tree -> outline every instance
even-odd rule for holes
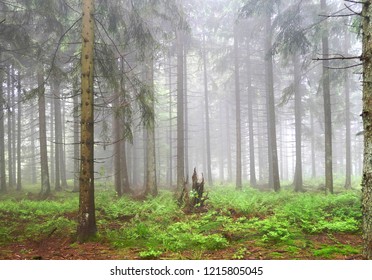
[[[370,19],[372,16],[372,0],[364,1],[362,13],[362,20],[363,36],[362,34],[363,46],[363,111],[362,113],[364,130],[364,157],[363,170],[362,195],[363,228],[364,250],[364,254],[367,259],[372,259],[372,128],[371,130],[372,124],[372,76],[372,22]]]
[[[210,131],[209,100],[208,84],[207,67],[207,63],[206,42],[206,35],[203,30],[203,63],[204,85],[204,96],[205,114],[206,136],[206,141],[207,157],[208,183],[209,185],[213,185],[211,166],[211,158]]]
[[[5,165],[5,153],[4,132],[4,109],[3,84],[3,71],[0,71],[0,190],[1,192],[5,192],[7,191]],[[3,59],[2,52],[1,44],[0,46],[0,61],[4,60]]]
[[[94,41],[95,37],[94,5],[95,0],[83,0],[82,5],[82,36],[81,73],[81,154],[80,158],[81,162],[80,169],[80,188],[78,222],[77,232],[79,241],[83,242],[94,236],[97,231],[95,213],[94,188]]]
[[[325,144],[325,186],[327,191],[333,194],[333,183],[332,160],[332,116],[331,105],[330,84],[329,61],[327,60],[329,57],[329,41],[328,39],[329,35],[328,28],[326,20],[323,24],[324,24],[322,37],[323,69],[322,84],[323,90],[324,112],[324,116]],[[326,0],[321,0],[321,9],[323,14],[325,15],[327,11],[327,4]]]
[[[267,109],[268,142],[269,152],[269,184],[275,191],[279,191],[280,189],[279,169],[278,164],[277,146],[276,139],[276,130],[275,109],[274,86],[273,65],[272,42],[272,34],[271,11],[267,10],[265,13],[264,25],[265,27],[265,75],[266,79]]]
[[[176,36],[177,42],[177,195],[179,199],[184,189],[185,180],[184,167],[185,162],[184,157],[184,96],[183,92],[184,90],[183,79],[183,75],[184,67],[183,65],[184,61],[184,57],[183,37],[184,37],[182,28],[177,28]]]
[[[47,147],[46,124],[46,113],[45,90],[44,67],[40,62],[37,69],[38,96],[39,123],[39,131],[40,153],[41,175],[41,190],[40,194],[44,197],[47,197],[50,193],[50,184],[49,175],[48,160]]]
[[[240,96],[240,88],[239,65],[239,49],[238,34],[237,25],[234,25],[234,58],[235,80],[235,95],[236,125],[236,188],[241,191],[242,187],[242,162],[241,155],[242,151],[241,144],[241,119]]]

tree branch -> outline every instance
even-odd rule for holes
[[[315,58],[311,60],[318,61],[322,61],[337,60],[341,60],[358,59],[363,60],[363,57],[361,56],[351,56],[347,57],[342,55],[337,56],[339,57],[322,58]]]

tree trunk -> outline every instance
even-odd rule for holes
[[[11,89],[12,85],[11,78],[11,68],[9,65],[7,68],[7,108],[8,112],[7,117],[7,123],[8,141],[7,145],[8,151],[8,160],[7,158],[8,166],[8,187],[9,189],[13,189],[14,185],[13,176],[13,166],[12,145],[12,137],[13,139],[12,130],[12,110],[11,108],[13,107],[11,103]]]
[[[113,117],[114,147],[114,178],[115,188],[116,192],[119,197],[122,196],[122,185],[121,168],[122,170],[121,163],[121,136],[120,115],[119,96],[117,93],[115,99]]]
[[[33,122],[35,114],[35,111],[33,102],[31,102],[30,124],[31,128],[31,140],[30,138],[31,146],[31,182],[32,184],[36,184],[37,183],[36,164],[36,156],[35,149],[36,151],[35,138],[35,125]]]
[[[42,65],[39,65],[37,70],[38,92],[38,99],[39,121],[39,131],[40,151],[41,173],[41,195],[44,197],[48,196],[50,192],[50,185],[48,163],[47,143],[46,128],[46,105],[45,98],[44,75],[44,70]]]
[[[21,84],[21,75],[19,69],[18,71],[18,75],[17,94],[17,186],[16,188],[18,192],[22,189],[22,171],[21,164],[22,160],[21,147],[21,143],[22,123],[21,121],[22,117],[22,105],[21,107],[22,96],[21,89],[22,91]]]
[[[74,166],[73,174],[74,181],[73,192],[78,192],[80,184],[79,185],[80,156],[79,158],[80,149],[79,136],[80,132],[79,127],[79,104],[78,87],[78,83],[77,78],[74,78],[73,87],[73,140],[74,138],[73,143],[74,147],[73,152],[74,156],[73,160]]]
[[[211,162],[211,157],[210,136],[210,132],[209,111],[209,98],[208,87],[207,66],[207,60],[206,43],[205,34],[203,31],[203,59],[204,81],[204,103],[205,113],[206,135],[206,139],[207,161],[207,177],[208,185],[211,186],[213,185],[212,175]]]
[[[4,103],[3,82],[4,78],[3,74],[3,71],[0,71],[0,191],[3,192],[7,192],[5,164],[6,166],[5,159],[5,146],[4,139],[5,135],[4,126]],[[3,57],[2,55],[2,51],[0,48],[0,60],[1,62]]]
[[[268,144],[269,166],[269,185],[276,191],[280,191],[280,183],[278,163],[276,136],[275,106],[274,89],[273,65],[272,44],[272,37],[271,14],[267,13],[265,20],[265,66],[266,85],[267,99],[267,107]]]
[[[94,0],[84,0],[82,8],[83,13],[82,20],[82,36],[83,40],[81,62],[81,150],[80,185],[79,209],[77,234],[79,242],[83,242],[89,239],[95,235],[97,231],[95,213],[94,186]]]
[[[253,116],[253,106],[254,92],[252,86],[252,80],[251,65],[249,47],[248,45],[247,50],[247,97],[248,113],[249,138],[249,142],[250,174],[250,186],[255,187],[257,184],[255,166],[255,148],[254,139]]]
[[[364,256],[368,259],[372,259],[372,22],[370,19],[372,16],[372,4],[370,0],[365,2],[362,12],[363,24],[363,70],[363,112],[362,112],[364,131],[364,162],[363,171],[362,194],[363,231],[364,247]]]
[[[296,160],[294,181],[295,192],[299,192],[303,190],[302,162],[302,102],[301,98],[302,98],[300,82],[301,76],[301,70],[299,58],[299,53],[294,53],[292,58],[293,62],[294,80],[295,110],[295,131],[296,153]]]
[[[183,77],[183,84],[184,108],[184,149],[185,171],[184,173],[186,177],[187,179],[189,175],[189,150],[188,152],[189,146],[189,127],[188,106],[188,90],[187,85],[188,87],[187,76],[187,51],[184,46],[184,56],[183,54],[184,59],[183,66],[184,66]]]
[[[345,189],[351,189],[351,175],[352,171],[351,160],[351,122],[350,118],[351,114],[350,109],[350,73],[349,69],[345,69],[344,71],[345,79],[344,77],[345,84],[344,82],[345,104],[345,131],[346,135],[345,140],[345,146],[346,150],[345,153],[346,159],[345,157],[346,162],[345,179],[345,186],[344,184]],[[344,49],[346,57],[349,52],[350,46],[350,31],[345,27],[345,34]]]
[[[173,110],[172,89],[172,69],[171,56],[170,52],[168,52],[169,66],[169,75],[168,79],[169,85],[169,108],[168,110],[169,120],[169,165],[168,170],[169,174],[168,179],[169,177],[169,185],[171,189],[173,185],[173,119],[172,121],[173,115]]]
[[[146,174],[147,172],[146,181],[146,185],[145,194],[155,196],[158,194],[156,172],[156,162],[155,139],[155,120],[149,120],[149,125],[147,128],[147,141],[146,145],[147,153],[147,159]],[[150,99],[151,105],[151,110],[155,111],[155,104],[154,77],[153,54],[150,54],[151,56],[146,67],[146,80],[150,89],[152,97]]]
[[[61,175],[62,159],[61,161],[62,155],[62,127],[61,108],[60,91],[59,87],[59,82],[55,77],[52,82],[53,84],[53,96],[52,96],[54,103],[54,115],[55,123],[54,127],[55,131],[55,145],[54,143],[55,151],[55,157],[54,155],[55,163],[55,191],[62,191],[61,182]]]
[[[184,93],[183,84],[183,72],[184,68],[183,63],[184,59],[183,57],[184,53],[183,49],[183,32],[180,28],[177,31],[177,196],[179,199],[182,194],[184,187],[185,182],[184,165],[185,162],[184,157],[184,100],[183,91]]]
[[[49,120],[50,126],[50,175],[50,181],[54,183],[55,189],[58,190],[58,186],[56,189],[57,183],[56,185],[55,174],[56,169],[55,166],[55,132],[54,125],[55,117],[54,106],[54,95],[53,97],[54,91],[54,86],[52,82],[52,92],[50,100],[50,122]],[[59,175],[59,171],[56,172],[58,172],[58,177]],[[59,170],[59,166],[58,169]]]
[[[326,21],[324,21],[323,31],[322,38],[322,42],[323,62],[322,60],[323,68],[323,78],[322,76],[323,84],[323,97],[324,103],[325,139],[325,186],[327,191],[333,194],[333,182],[332,159],[332,131],[331,108],[330,83],[329,70],[329,60],[328,62],[329,55],[328,26]],[[321,9],[323,14],[327,14],[327,5],[326,0],[321,0]]]
[[[241,114],[240,109],[241,111],[240,100],[240,90],[239,67],[239,49],[238,36],[237,27],[238,26],[234,25],[234,53],[235,85],[235,95],[236,129],[236,189],[241,190],[242,188],[242,161],[241,156],[242,152],[241,147]]]
[[[312,174],[311,178],[316,178],[316,163],[315,146],[315,133],[314,122],[314,118],[313,113],[311,107],[310,109],[310,122],[311,140],[311,152]]]

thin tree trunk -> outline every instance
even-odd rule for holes
[[[94,184],[94,85],[93,87],[94,79],[94,0],[84,0],[82,8],[83,13],[82,20],[82,36],[83,40],[81,62],[81,120],[81,156],[80,179],[80,189],[78,223],[77,233],[79,242],[83,242],[89,239],[95,235],[97,231],[95,213]]]
[[[296,161],[294,182],[295,192],[299,192],[303,190],[302,162],[302,100],[300,84],[301,75],[301,71],[299,57],[299,53],[294,53],[292,59],[293,59],[294,81],[295,108],[295,130],[296,152]]]
[[[207,58],[206,43],[205,34],[203,31],[203,56],[204,88],[204,96],[205,114],[206,134],[206,138],[207,160],[207,165],[208,183],[211,187],[213,184],[212,176],[211,161],[211,157],[210,136],[210,132],[209,111],[209,98],[208,87],[207,66]]]
[[[187,76],[187,69],[188,71],[187,64],[187,50],[184,49],[184,62],[183,64],[184,68],[183,77],[183,82],[184,94],[183,92],[184,100],[184,149],[185,167],[185,171],[184,173],[186,177],[187,179],[189,175],[189,150],[188,152],[189,144],[189,127],[188,106],[188,90],[187,85],[188,87]]]
[[[22,171],[21,164],[22,160],[21,147],[21,143],[22,125],[21,121],[22,117],[22,105],[21,107],[22,96],[21,89],[22,91],[21,84],[21,75],[19,69],[18,71],[18,75],[17,94],[17,189],[19,192],[22,188]]]
[[[183,94],[184,90],[183,75],[184,68],[183,63],[184,62],[183,31],[179,29],[177,31],[177,195],[179,199],[182,194],[184,187],[185,180],[184,167],[185,162],[184,151],[184,98]]]
[[[65,129],[65,122],[66,124],[65,117],[65,103],[62,97],[61,99],[61,121],[62,119],[61,126],[61,133],[62,137],[61,138],[62,140],[60,146],[60,153],[61,165],[60,163],[61,168],[60,175],[62,188],[66,188],[68,187],[66,173],[66,156],[65,145],[66,141],[65,136],[66,138]]]
[[[3,71],[0,71],[0,191],[3,192],[7,192],[5,164],[6,166],[5,159],[5,146],[4,139],[5,135],[4,126],[4,101],[3,82],[4,78],[3,73]],[[1,62],[3,57],[2,55],[1,48],[0,50],[0,60]]]
[[[276,136],[275,106],[273,72],[272,40],[272,35],[271,16],[269,12],[265,19],[265,32],[266,36],[265,41],[265,63],[267,100],[268,130],[268,143],[269,165],[269,185],[276,191],[280,191],[280,183],[278,163]]]
[[[55,189],[56,191],[60,191],[62,190],[61,181],[61,167],[62,163],[61,159],[62,155],[61,151],[62,145],[62,128],[61,109],[61,105],[59,85],[59,81],[57,81],[55,77],[52,82],[53,84],[53,96],[52,94],[54,109],[54,117],[55,123],[54,127],[55,131],[55,142],[54,146],[55,150],[55,157],[54,155],[55,163]]]
[[[311,107],[310,109],[310,122],[311,140],[311,152],[312,174],[312,178],[316,178],[316,164],[315,147],[315,133],[314,122],[314,118],[313,113]]]
[[[35,139],[36,135],[35,129],[35,125],[33,122],[35,115],[35,113],[34,104],[31,103],[30,123],[31,127],[31,171],[31,182],[32,184],[36,184],[37,183],[36,164],[36,156],[35,149],[36,151]]]
[[[120,114],[119,97],[117,93],[115,100],[114,110],[113,115],[113,121],[114,143],[114,178],[115,188],[116,192],[119,197],[122,196],[122,185],[121,168],[122,170],[121,163],[121,137]]]
[[[41,173],[41,195],[44,197],[48,196],[50,192],[50,185],[48,163],[47,143],[46,128],[46,105],[45,98],[44,75],[44,70],[42,65],[39,65],[37,73],[38,89],[38,99],[39,121],[39,131],[40,151]]]
[[[54,114],[55,116],[54,107],[54,96],[53,98],[54,88],[53,90],[54,85],[52,83],[52,95],[50,99],[50,148],[50,181],[55,183],[54,184],[56,190],[57,190],[56,186],[57,186],[55,179],[55,170],[56,172],[55,163],[55,138],[55,134],[54,121],[55,119]],[[58,168],[58,177],[59,175],[59,166]]]
[[[234,58],[235,80],[235,95],[236,129],[236,189],[241,190],[242,188],[242,161],[241,156],[242,152],[241,147],[241,120],[240,91],[239,68],[239,47],[238,38],[237,27],[235,24],[234,29]]]
[[[168,55],[169,63],[169,75],[168,79],[169,85],[169,109],[168,113],[169,117],[169,166],[168,170],[169,174],[169,182],[170,188],[172,188],[173,182],[173,122],[172,117],[173,119],[173,114],[172,89],[172,70],[171,55],[169,51]]]
[[[12,137],[13,139],[12,130],[12,117],[11,90],[11,83],[12,85],[11,78],[11,68],[9,65],[7,68],[7,106],[8,110],[7,119],[8,142],[7,144],[8,152],[8,160],[7,158],[8,166],[8,187],[9,189],[13,189],[14,185],[13,176],[13,167],[12,146]]]
[[[329,65],[329,60],[328,62],[329,55],[328,26],[326,20],[323,27],[322,42],[322,48],[323,56],[324,60],[322,61],[323,67],[323,78],[322,76],[323,84],[323,97],[324,103],[325,139],[325,186],[327,191],[333,194],[333,182],[332,159],[332,135],[331,102],[330,88]],[[326,0],[321,0],[321,9],[323,14],[327,14],[327,5]]]
[[[250,169],[250,186],[255,187],[257,184],[255,166],[255,147],[254,138],[253,115],[253,106],[254,92],[252,86],[252,79],[251,66],[249,46],[247,48],[247,94],[248,115],[249,143],[249,147]]]
[[[149,194],[154,196],[158,195],[156,172],[156,161],[155,140],[155,119],[149,121],[149,127],[147,127],[147,143],[146,147],[147,151],[147,163],[146,174],[147,172],[146,181],[146,187],[145,194]],[[151,53],[151,57],[148,62],[148,65],[146,65],[146,80],[151,90],[152,97],[150,98],[151,102],[150,106],[154,113],[155,107],[154,75],[154,69],[153,62],[154,64],[153,58]]]
[[[351,176],[352,172],[351,159],[351,122],[350,118],[351,114],[350,109],[350,73],[349,69],[344,70],[345,79],[344,77],[345,85],[344,83],[345,103],[345,131],[346,135],[345,140],[345,146],[346,150],[345,157],[346,155],[345,185],[344,184],[345,189],[351,189]],[[345,41],[344,43],[345,53],[348,54],[350,47],[350,33],[347,28],[345,31]]]

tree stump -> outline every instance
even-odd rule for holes
[[[204,196],[204,177],[202,173],[202,181],[198,183],[198,177],[196,172],[196,168],[194,168],[194,171],[192,177],[192,187],[190,195],[190,206],[193,208],[199,207],[203,207],[205,202],[208,198],[208,195]]]

